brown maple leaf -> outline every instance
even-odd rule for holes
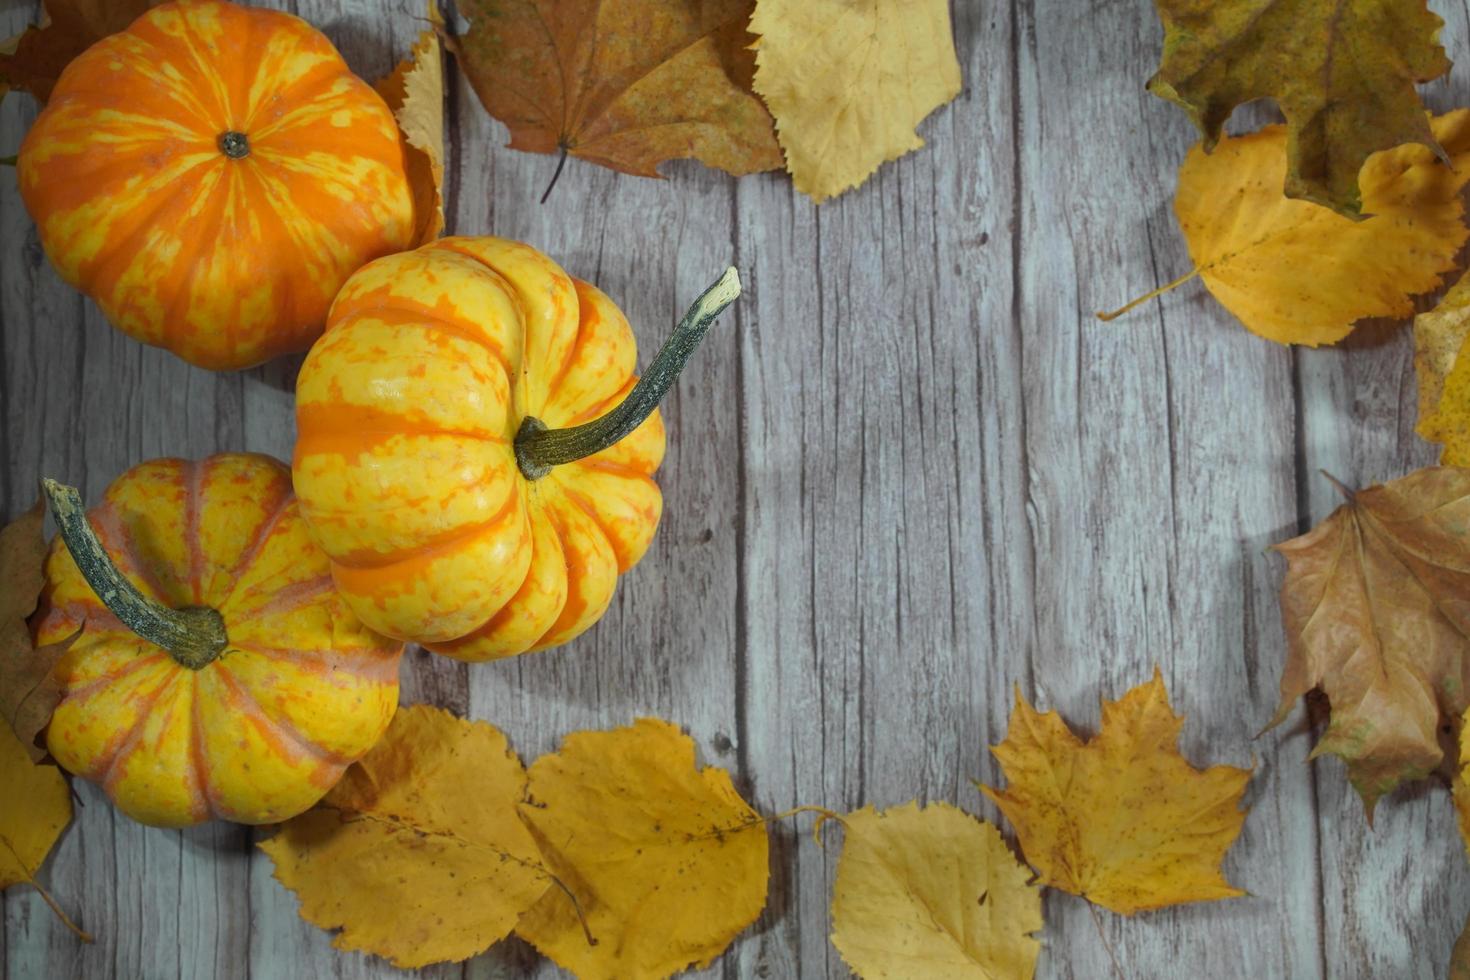
[[[37,735],[45,728],[60,697],[62,687],[52,674],[54,665],[76,639],[80,632],[58,643],[36,648],[26,621],[35,609],[45,581],[44,566],[48,549],[42,533],[44,514],[39,499],[33,508],[0,530],[0,714],[34,761],[40,761],[47,753],[36,745]]]
[[[563,152],[625,173],[655,177],[661,161],[690,157],[735,175],[777,168],[783,164],[771,116],[750,88],[754,65],[747,28],[753,0],[716,0],[695,5],[676,0],[460,0],[459,11],[471,21],[468,32],[448,43],[487,111],[510,128],[511,148],[540,153]]]
[[[0,44],[0,96],[10,89],[27,91],[43,102],[49,98],[51,90],[62,71],[71,61],[98,40],[126,29],[140,14],[164,0],[45,0],[41,23]]]
[[[1443,736],[1470,703],[1470,483],[1470,469],[1426,468],[1403,478],[1353,494],[1344,489],[1348,502],[1307,534],[1276,546],[1289,563],[1280,598],[1290,651],[1281,682],[1281,704],[1273,725],[1283,720],[1297,698],[1317,687],[1325,693],[1332,707],[1328,728],[1312,755],[1330,752],[1342,758],[1371,818],[1376,800],[1406,780],[1421,779],[1458,752]]]

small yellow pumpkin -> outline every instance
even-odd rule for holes
[[[99,783],[120,810],[143,823],[180,828],[212,817],[253,824],[282,821],[312,806],[382,734],[396,709],[401,644],[370,632],[333,590],[326,558],[307,535],[285,465],[255,454],[224,454],[196,462],[163,458],[138,465],[109,486],[101,505],[85,515],[75,489],[44,481],[60,532],[46,561],[46,587],[33,625],[37,643],[54,643],[83,630],[56,667],[64,695],[47,729],[47,748],[66,770]]]
[[[664,431],[655,407],[717,315],[740,293],[734,268],[698,300],[640,381],[633,332],[615,304],[597,288],[569,277],[553,260],[528,245],[495,238],[446,238],[412,252],[381,258],[355,273],[334,302],[325,334],[311,350],[298,376],[294,479],[311,532],[331,559],[336,585],[357,614],[376,630],[464,660],[484,660],[562,644],[588,629],[607,610],[619,575],[633,566],[649,547],[660,518],[663,499],[652,477],[664,454]]]

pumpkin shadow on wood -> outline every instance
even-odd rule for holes
[[[341,16],[329,21],[313,21],[313,26],[326,35],[342,55],[352,72],[369,83],[388,75],[401,57],[407,54],[413,38],[429,24],[423,13],[425,5],[420,2],[414,4],[415,12],[413,16],[401,16],[391,19],[369,19]],[[396,25],[399,31],[402,50],[397,50],[393,28],[386,25]]]
[[[258,828],[248,825],[232,823],[222,820],[211,820],[200,824],[177,830],[180,840],[187,850],[193,854],[204,858],[224,861],[242,866],[247,862],[255,859],[255,841],[268,835],[269,827]]]
[[[274,359],[240,372],[243,377],[263,383],[267,386],[294,396],[297,377],[305,357],[305,353],[298,353]]]
[[[403,655],[400,671],[400,706],[420,703],[434,705],[448,710],[460,717],[467,717],[469,712],[469,663],[432,653],[417,645],[409,645]]]

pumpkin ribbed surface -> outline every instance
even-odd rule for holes
[[[512,441],[527,415],[558,429],[596,419],[621,402],[635,383],[635,337],[620,310],[597,288],[571,278],[554,261],[527,245],[494,238],[447,238],[413,252],[382,258],[354,274],[334,303],[325,334],[309,354],[298,378],[294,481],[313,535],[332,560],[336,584],[359,616],[373,628],[465,660],[483,660],[561,644],[583,632],[605,613],[618,578],[646,552],[661,516],[661,493],[651,477],[663,458],[665,434],[657,412],[611,448],[530,481],[519,470]]]
[[[351,273],[370,259],[409,246],[413,215],[399,135],[390,112],[377,93],[351,73],[327,37],[293,15],[203,0],[154,7],[125,31],[96,43],[67,67],[22,145],[18,158],[19,188],[47,253],[63,278],[92,297],[115,327],[209,369],[240,368],[308,347],[319,334],[333,295]]]
[[[48,749],[67,770],[98,782],[123,812],[144,823],[179,827],[215,817],[246,823],[276,822],[312,806],[382,734],[396,708],[401,644],[376,635],[359,622],[332,587],[327,560],[307,535],[285,466],[267,456],[228,453],[195,463],[168,458],[141,464],[115,481],[88,518],[113,562],[144,595],[169,607],[210,606],[220,611],[230,643],[216,661],[192,671],[123,626],[95,595],[59,538],[52,545],[36,632],[38,643],[53,643],[86,626],[57,668],[65,693],[47,732]]]

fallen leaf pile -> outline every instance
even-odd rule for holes
[[[1273,125],[1256,133],[1225,139],[1209,154],[1198,145],[1190,151],[1180,169],[1174,209],[1196,268],[1158,293],[1198,275],[1216,299],[1254,333],[1283,344],[1332,345],[1347,335],[1357,321],[1370,317],[1405,317],[1413,313],[1413,297],[1439,287],[1469,235],[1460,192],[1470,177],[1470,110],[1461,110],[1433,119],[1433,131],[1457,165],[1451,171],[1426,147],[1410,145],[1374,154],[1361,170],[1364,209],[1371,215],[1358,223],[1312,203],[1283,197],[1279,188],[1286,162],[1287,130]]]
[[[418,706],[400,710],[385,737],[316,808],[286,823],[276,836],[260,845],[276,864],[276,878],[300,896],[302,917],[323,929],[340,929],[333,945],[376,953],[405,968],[469,958],[515,931],[553,961],[582,977],[652,977],[711,962],[759,913],[766,901],[768,846],[764,821],[742,801],[723,770],[696,767],[693,742],[666,722],[646,718],[625,729],[570,734],[559,751],[524,769],[500,732],[486,723],[462,721],[437,708]]]
[[[853,4],[836,0],[725,0],[693,5],[677,0],[461,0],[459,7],[470,27],[450,44],[466,77],[489,113],[509,128],[512,148],[540,153],[560,152],[630,174],[654,177],[663,161],[688,157],[738,176],[780,167],[784,160],[797,188],[819,202],[864,182],[879,165],[924,145],[913,129],[932,111],[953,99],[962,87],[946,2],[939,0]]]
[[[1289,563],[1280,598],[1289,651],[1281,682],[1281,703],[1275,722],[1283,720],[1297,698],[1319,687],[1331,703],[1330,721],[1313,754],[1332,753],[1342,758],[1370,816],[1379,797],[1406,781],[1424,778],[1447,758],[1455,762],[1454,746],[1442,743],[1441,726],[1456,724],[1470,701],[1470,527],[1470,469],[1432,468],[1348,495],[1347,502],[1307,534],[1276,546]]]
[[[1461,192],[1470,175],[1470,119],[1463,110],[1430,120],[1414,86],[1444,74],[1450,66],[1437,35],[1444,22],[1420,0],[1364,0],[1346,5],[1336,0],[1155,0],[1165,32],[1162,59],[1148,89],[1185,109],[1203,136],[1181,164],[1174,208],[1194,265],[1192,271],[1101,317],[1107,321],[1198,276],[1219,302],[1256,334],[1283,344],[1332,345],[1347,335],[1358,321],[1378,317],[1406,318],[1414,312],[1414,299],[1440,287],[1468,237]],[[1287,124],[1222,139],[1223,125],[1237,106],[1262,98],[1275,99]]]
[[[1039,872],[1041,882],[1125,915],[1178,903],[1226,898],[1245,894],[1226,881],[1218,865],[1241,830],[1246,813],[1238,807],[1251,771],[1227,766],[1196,770],[1176,750],[1183,719],[1173,713],[1160,673],[1151,682],[1132,689],[1117,702],[1103,702],[1101,732],[1088,743],[1078,739],[1055,712],[1039,714],[1018,693],[1007,739],[993,749],[1009,783],[1003,791],[982,787],[1016,829],[1026,860]]]
[[[768,884],[768,820],[743,801],[723,769],[697,767],[693,740],[665,721],[646,718],[612,731],[578,732],[524,770],[499,730],[427,706],[401,709],[385,737],[315,809],[288,822],[261,847],[276,864],[276,877],[300,897],[302,918],[336,933],[334,946],[373,952],[406,969],[473,956],[514,932],[566,971],[583,978],[663,977],[711,964],[764,909]],[[1105,706],[1103,735],[1084,746],[1055,716],[1036,714],[1019,699],[1007,742],[995,748],[1012,783],[1003,794],[987,790],[1014,825],[1041,881],[1124,913],[1243,894],[1225,881],[1218,866],[1245,819],[1237,805],[1250,773],[1224,766],[1197,772],[1180,757],[1175,746],[1182,721],[1171,712],[1161,677]],[[1034,975],[1043,924],[1039,889],[995,828],[945,803],[910,803],[883,811],[868,807],[842,815],[812,807],[842,825],[843,844],[832,901],[832,942],[859,977],[971,976],[1024,979]]]
[[[1435,147],[1415,85],[1441,76],[1451,65],[1436,37],[1444,22],[1420,0],[1212,0],[1155,0],[1165,31],[1162,60],[1148,90],[1183,107],[1204,136],[1204,151],[1212,150],[1230,113],[1240,104],[1259,98],[1274,98],[1287,119],[1285,174],[1273,174],[1273,190],[1348,214],[1375,212],[1366,186],[1359,196],[1359,170],[1374,152],[1412,143]]]

